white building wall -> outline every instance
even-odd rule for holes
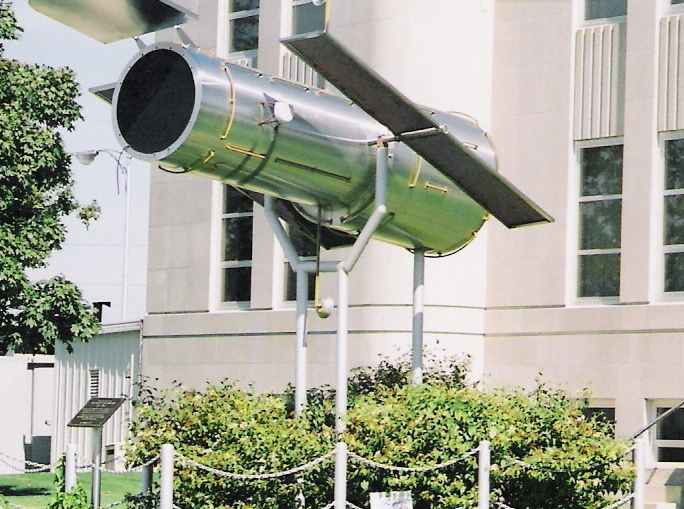
[[[27,460],[43,464],[50,464],[50,438],[53,427],[53,411],[54,395],[53,391],[54,361],[53,356],[43,355],[15,355],[0,357],[0,411],[2,415],[0,422],[0,475],[20,473],[24,469],[36,468],[26,463]]]
[[[54,415],[52,450],[52,458],[58,458],[66,449],[68,443],[77,443],[78,465],[90,464],[92,456],[91,429],[67,427],[71,420],[91,397],[90,370],[99,370],[99,390],[96,397],[126,398],[125,402],[103,427],[102,442],[105,448],[109,445],[123,442],[126,437],[127,423],[132,413],[132,400],[136,394],[136,385],[140,376],[140,324],[121,324],[102,327],[102,332],[86,344],[75,344],[73,353],[69,354],[63,346],[59,345],[56,349],[56,364],[55,383],[56,401]]]
[[[679,129],[677,95],[682,86],[682,76],[671,71],[678,58],[678,15],[670,17],[669,1],[629,0],[627,18],[611,26],[581,21],[582,1],[531,2],[502,0],[496,2],[493,114],[493,130],[503,171],[511,170],[511,177],[555,217],[555,224],[510,232],[495,224],[490,225],[485,352],[485,374],[489,384],[533,386],[540,373],[543,380],[565,387],[576,396],[588,387],[594,397],[615,408],[619,436],[630,436],[653,418],[653,403],[658,400],[674,403],[684,399],[684,381],[681,376],[684,346],[684,311],[681,295],[665,295],[662,288],[662,159],[658,142],[660,128]],[[577,202],[578,146],[574,140],[588,140],[597,144],[616,138],[624,143],[620,295],[613,300],[577,299],[578,206]]]

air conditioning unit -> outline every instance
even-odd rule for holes
[[[104,468],[108,470],[112,470],[117,472],[121,472],[125,471],[124,445],[123,442],[117,442],[115,443],[106,445],[104,448]]]

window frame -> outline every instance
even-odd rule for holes
[[[667,465],[671,467],[680,466],[684,466],[684,461],[659,461],[659,448],[665,448],[684,449],[684,435],[681,440],[673,439],[664,439],[658,438],[658,434],[660,427],[660,423],[657,423],[649,433],[649,441],[651,445],[652,456],[655,463],[662,465]],[[653,422],[658,416],[658,409],[662,408],[669,409],[681,403],[681,400],[667,399],[657,399],[648,401],[648,422]],[[680,410],[684,411],[681,407]]]
[[[676,4],[672,3],[672,0],[667,0],[665,7],[665,15],[671,15],[684,14],[684,3]]]
[[[581,26],[585,27],[589,27],[593,26],[615,24],[625,23],[627,20],[627,14],[618,16],[596,18],[590,19],[586,19],[587,13],[587,0],[582,0],[580,9],[581,13],[580,20]],[[630,2],[627,0],[627,4]]]
[[[658,222],[659,226],[656,244],[658,250],[657,261],[658,264],[657,293],[662,301],[680,301],[684,300],[684,290],[672,291],[667,291],[665,282],[666,270],[666,255],[673,253],[684,253],[684,243],[680,244],[666,244],[665,234],[666,232],[666,198],[669,196],[680,196],[684,197],[684,187],[670,190],[666,188],[666,177],[667,173],[666,162],[666,146],[668,142],[679,140],[684,140],[684,130],[660,133],[659,140],[659,152],[660,162],[659,166],[657,190],[659,202],[658,207]]]
[[[290,35],[298,35],[301,33],[307,33],[305,32],[296,32],[295,29],[296,24],[295,19],[295,14],[297,7],[308,4],[313,4],[313,0],[290,0],[291,12],[290,27],[289,29]],[[324,18],[323,19],[323,26],[318,30],[324,30],[327,23],[328,17],[328,6],[329,0],[324,0],[324,3],[320,6],[316,6],[323,9]]]
[[[238,19],[242,19],[256,16],[258,20],[257,27],[260,27],[260,14],[261,6],[254,9],[236,11],[232,11],[230,5],[227,7],[227,33],[226,46],[225,50],[228,56],[228,60],[247,67],[258,67],[259,40],[257,38],[257,47],[249,50],[231,51],[231,47],[233,42],[233,22]]]
[[[282,298],[283,303],[291,303],[296,302],[296,282],[297,274],[292,269],[287,259],[283,259],[284,264],[282,280],[283,285]],[[315,262],[317,258],[317,254],[309,255],[305,255],[297,250],[297,243],[292,241],[291,231],[296,229],[286,223],[285,229],[289,236],[293,245],[298,252],[299,260],[303,262]],[[308,274],[308,282],[309,292],[307,299],[310,303],[315,300],[315,283],[316,274],[312,272]],[[291,284],[294,286],[295,294],[293,298],[289,298],[288,293]],[[304,238],[308,238],[303,233],[297,232]],[[308,240],[312,243],[315,250],[315,241]]]
[[[618,417],[616,404],[614,399],[592,398],[588,400],[588,405],[581,410],[586,420],[591,417],[590,415],[598,413],[605,413],[603,412],[612,410],[613,418],[607,418],[604,420],[612,425],[614,436],[616,431]]]
[[[251,211],[231,212],[225,212],[226,188],[232,187],[227,184],[221,183],[220,209],[218,214],[219,230],[218,236],[219,240],[218,259],[218,283],[217,300],[221,308],[238,308],[243,309],[251,307],[251,298],[253,286],[251,282],[252,277],[250,273],[250,300],[226,300],[224,295],[225,289],[225,278],[226,270],[241,268],[253,268],[254,250],[254,207],[253,203]],[[252,218],[252,244],[250,248],[250,260],[224,260],[225,248],[225,220],[246,218],[247,217]]]
[[[575,171],[571,172],[573,176],[574,202],[576,206],[571,209],[574,215],[572,222],[575,226],[571,240],[573,266],[571,283],[568,287],[570,300],[576,304],[614,304],[619,303],[620,295],[620,285],[618,285],[618,294],[613,296],[584,296],[580,294],[581,286],[581,260],[583,256],[588,256],[602,254],[608,255],[613,254],[622,257],[622,229],[620,233],[620,246],[616,248],[588,249],[581,249],[582,227],[582,220],[581,213],[582,203],[619,200],[621,204],[621,219],[622,217],[622,202],[624,195],[624,137],[612,137],[610,138],[600,138],[575,142]],[[623,170],[621,176],[621,192],[616,194],[582,196],[581,186],[582,170],[582,156],[585,149],[613,146],[621,145],[623,149]]]

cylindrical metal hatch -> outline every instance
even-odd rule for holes
[[[149,161],[157,161],[165,168],[190,171],[240,187],[292,201],[304,216],[315,222],[320,215],[326,226],[353,233],[362,228],[373,209],[376,137],[389,135],[387,129],[346,99],[229,63],[196,50],[170,43],[157,43],[142,50],[125,69],[113,97],[115,131],[122,145],[135,157]],[[487,218],[488,213],[451,181],[400,142],[391,142],[390,147],[390,172],[387,195],[388,219],[378,230],[376,238],[407,248],[420,248],[432,253],[447,254],[470,242]],[[429,111],[436,122],[444,126],[445,136],[454,136],[492,168],[496,167],[494,152],[488,137],[470,117],[434,111]]]

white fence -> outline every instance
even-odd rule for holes
[[[250,480],[267,480],[303,472],[333,458],[339,452],[334,450],[301,466],[284,471],[257,475],[249,475],[222,471],[209,467],[175,452],[174,447],[169,444],[162,446],[161,454],[160,509],[178,509],[173,503],[173,474],[174,462],[177,460],[186,466],[197,468],[212,474],[233,479]],[[488,509],[493,507],[503,509],[515,509],[506,504],[504,500],[491,500],[490,485],[490,443],[483,440],[478,447],[460,457],[438,465],[414,468],[389,465],[376,462],[353,453],[347,453],[350,460],[376,468],[390,471],[410,473],[423,473],[448,467],[476,455],[478,459],[478,509]],[[616,509],[632,501],[632,509],[644,509],[645,503],[644,496],[646,479],[645,470],[646,443],[644,437],[635,441],[635,446],[627,452],[634,452],[636,475],[633,492],[616,502],[606,505],[605,509]],[[355,509],[363,509],[345,500],[343,505]],[[521,466],[531,469],[537,469],[520,461],[511,459]],[[321,509],[330,509],[336,506],[336,502],[332,502]]]
[[[65,464],[65,483],[68,491],[75,486],[76,472],[97,468],[104,473],[117,474],[132,472],[142,472],[141,481],[141,492],[145,494],[149,490],[153,465],[160,460],[160,509],[178,509],[173,503],[173,486],[174,464],[177,461],[183,465],[202,470],[210,474],[233,479],[246,480],[263,480],[279,478],[303,472],[332,459],[340,451],[334,450],[307,463],[298,467],[279,472],[252,475],[221,471],[203,464],[176,452],[171,444],[167,444],[161,447],[160,455],[152,459],[145,464],[126,471],[112,470],[91,464],[78,465],[74,446],[68,446]],[[438,465],[422,467],[403,467],[379,463],[353,453],[348,453],[349,460],[375,468],[389,471],[409,473],[422,473],[443,469],[477,455],[478,481],[478,509],[519,509],[508,506],[505,500],[491,500],[490,485],[490,443],[483,440],[477,448],[457,458]],[[644,497],[646,480],[645,470],[646,448],[646,438],[639,438],[628,452],[634,454],[636,476],[633,491],[617,502],[606,505],[605,509],[616,509],[631,502],[632,509],[644,509],[645,503]],[[0,452],[0,462],[19,472],[29,473],[53,470],[58,464],[47,465],[23,461],[6,455]],[[525,468],[536,470],[540,469],[511,458],[509,460]],[[342,505],[354,509],[363,509],[345,500]],[[321,509],[337,508],[340,504],[332,502]],[[124,502],[118,502],[100,508],[104,509],[120,505]],[[19,505],[9,506],[21,509]]]

